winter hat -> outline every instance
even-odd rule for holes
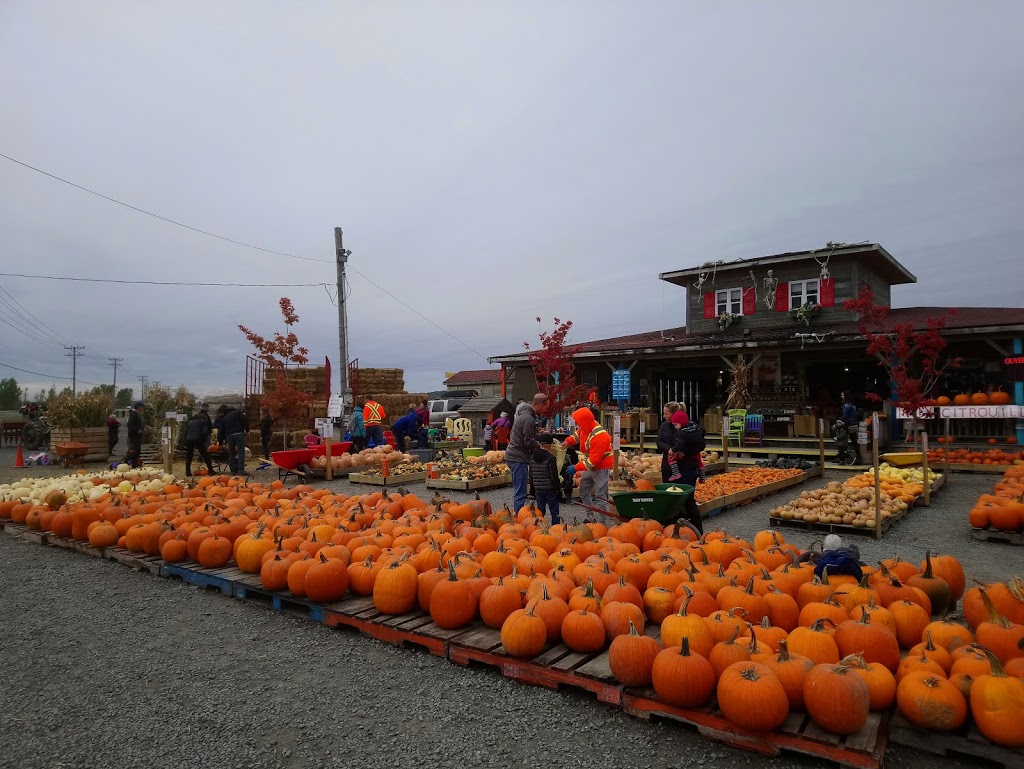
[[[842,547],[842,540],[838,535],[830,534],[825,537],[823,547],[824,551],[835,550]]]
[[[685,411],[679,410],[673,414],[670,420],[672,424],[678,425],[683,428],[689,424],[689,420]]]

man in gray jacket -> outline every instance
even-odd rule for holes
[[[525,504],[527,493],[530,460],[534,452],[539,446],[536,436],[536,417],[545,411],[549,397],[543,393],[537,393],[533,398],[531,403],[522,403],[517,407],[508,445],[505,454],[505,460],[511,470],[513,485],[513,510],[517,513]]]

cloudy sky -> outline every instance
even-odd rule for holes
[[[682,289],[658,283],[656,273],[700,263],[817,247],[828,241],[879,241],[919,277],[919,284],[895,290],[896,305],[1020,306],[1024,135],[1024,2],[612,2],[145,2],[3,0],[0,4],[0,152],[125,202],[230,238],[325,262],[291,259],[219,241],[128,210],[0,158],[0,272],[132,280],[334,284],[333,227],[343,226],[352,267],[461,340],[457,342],[354,273],[349,300],[351,354],[364,366],[403,367],[410,390],[438,389],[445,370],[488,367],[482,356],[510,353],[537,335],[535,316],[571,318],[579,341],[683,324]],[[140,376],[194,388],[241,387],[246,346],[238,322],[268,333],[281,326],[275,299],[288,294],[302,317],[296,331],[315,357],[338,359],[336,309],[324,289],[120,286],[0,277],[0,363],[69,377],[63,343],[86,345],[78,375],[89,382],[109,382],[108,355],[126,359],[120,382]],[[0,368],[34,387],[48,379]],[[13,298],[45,326],[28,325]]]

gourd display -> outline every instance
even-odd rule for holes
[[[461,502],[384,490],[348,495],[327,489],[206,476],[184,485],[159,475],[129,473],[22,482],[1,488],[0,515],[102,547],[117,546],[162,556],[168,562],[219,567],[231,564],[258,577],[263,587],[328,605],[351,595],[370,597],[377,612],[399,616],[423,610],[440,629],[498,633],[504,654],[529,661],[562,644],[578,654],[606,653],[611,674],[624,686],[648,688],[669,707],[706,708],[715,702],[722,716],[743,730],[762,731],[778,728],[791,712],[805,708],[818,727],[842,735],[862,729],[869,710],[897,707],[913,722],[930,729],[953,729],[971,719],[991,741],[1019,746],[1024,713],[1024,683],[1006,674],[1024,668],[1024,581],[1018,577],[968,589],[962,566],[948,555],[915,552],[913,561],[894,558],[863,568],[864,579],[814,574],[813,565],[776,531],[761,531],[749,540],[716,530],[696,538],[651,520],[636,519],[609,527],[601,523],[549,525],[534,505],[497,509],[478,495]],[[836,483],[799,500],[821,502],[831,496],[857,510],[867,491]],[[950,617],[933,617],[959,596],[969,628]],[[54,510],[54,491],[67,498]]]

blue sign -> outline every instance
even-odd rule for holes
[[[617,400],[627,400],[630,398],[631,384],[631,370],[624,368],[622,369],[616,369],[612,370],[612,399]]]

